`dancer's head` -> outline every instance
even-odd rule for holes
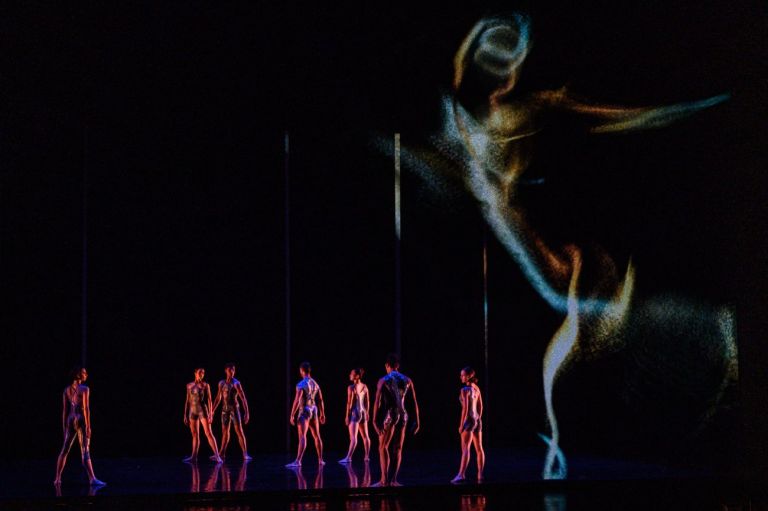
[[[202,382],[205,376],[205,369],[201,367],[198,367],[194,369],[195,381]]]
[[[477,383],[477,379],[475,370],[472,367],[468,366],[461,370],[460,377],[462,383],[466,384]]]
[[[400,365],[400,360],[398,355],[394,353],[390,353],[387,357],[385,363],[385,368],[388,372],[393,370],[397,370]]]
[[[234,377],[235,373],[235,364],[233,363],[227,363],[225,366],[225,374],[228,380]]]
[[[76,366],[71,369],[70,374],[70,379],[73,381],[77,381],[81,383],[85,382],[88,376],[86,368],[81,366]]]
[[[355,368],[351,370],[349,377],[350,381],[354,382],[355,383],[359,382],[364,374],[364,369],[362,368]]]
[[[304,378],[305,378],[311,375],[311,365],[308,361],[304,361],[299,365],[299,369],[300,375]]]

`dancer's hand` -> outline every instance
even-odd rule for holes
[[[417,421],[413,432],[414,435],[417,434],[420,428],[420,424],[419,421]]]
[[[349,426],[350,420],[349,422],[349,417],[346,417],[345,420],[345,425]]]
[[[324,414],[319,417],[320,424],[325,424],[326,420],[325,416]]]
[[[185,425],[189,425],[189,420],[187,415],[186,414],[183,418],[183,421]]]
[[[291,416],[290,419],[290,424],[291,426],[295,426],[295,420],[293,416]]]
[[[249,422],[249,413],[246,413],[244,419],[244,424],[248,424]]]
[[[461,425],[458,429],[458,432],[460,436],[462,433],[462,428]]]

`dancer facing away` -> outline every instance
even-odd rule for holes
[[[350,444],[346,457],[340,460],[339,463],[351,463],[353,453],[357,445],[357,441],[358,431],[362,438],[365,452],[364,461],[370,460],[370,439],[368,429],[369,407],[369,394],[367,385],[360,381],[365,371],[361,368],[356,368],[351,371],[349,378],[352,384],[348,386],[345,423],[348,427],[350,439]]]
[[[451,482],[456,484],[466,480],[466,470],[469,463],[470,453],[470,446],[474,445],[477,462],[477,481],[482,483],[485,460],[485,455],[482,443],[482,421],[483,403],[475,372],[471,367],[466,367],[460,371],[460,379],[464,385],[460,392],[459,399],[462,407],[459,428],[461,443],[461,459],[458,473]]]
[[[294,462],[286,465],[286,467],[300,467],[306,446],[306,436],[308,428],[312,434],[318,456],[319,465],[324,465],[323,454],[323,444],[320,434],[319,425],[325,423],[324,403],[319,385],[311,376],[311,366],[309,362],[301,362],[299,369],[302,379],[297,385],[294,399],[290,416],[290,424],[297,426],[298,434],[298,445],[297,456]]]
[[[418,432],[420,425],[419,410],[414,387],[412,380],[398,371],[399,367],[399,357],[391,353],[386,360],[385,367],[387,374],[378,381],[374,407],[374,419],[376,419],[383,413],[384,417],[381,425],[375,420],[374,427],[379,437],[379,448],[381,471],[381,480],[375,486],[401,486],[397,480],[402,458],[402,450],[408,418],[405,406],[405,399],[410,389],[413,400],[415,411],[415,422],[414,435]],[[391,442],[393,446],[394,468],[389,478],[390,464],[389,448]]]
[[[202,424],[208,442],[214,454],[210,458],[219,463],[223,462],[218,452],[217,444],[212,432],[210,421],[213,416],[211,401],[211,393],[209,384],[204,381],[205,371],[202,367],[194,370],[195,380],[186,386],[187,393],[184,411],[184,424],[189,425],[192,436],[192,453],[182,461],[191,462],[196,462],[200,443],[199,434],[199,425]]]
[[[82,367],[76,367],[71,373],[72,383],[64,389],[63,396],[62,422],[64,437],[63,445],[57,460],[56,473],[54,484],[60,486],[62,473],[65,466],[68,454],[76,438],[79,442],[81,454],[81,460],[88,476],[91,486],[103,486],[107,484],[97,479],[93,469],[89,450],[91,434],[90,409],[90,392],[88,387],[84,384],[88,376],[86,369]]]
[[[230,436],[230,425],[233,424],[242,452],[244,461],[248,461],[252,459],[248,454],[246,441],[243,429],[243,424],[249,424],[249,411],[247,399],[240,382],[234,378],[236,368],[234,363],[229,363],[225,365],[226,379],[219,381],[217,395],[211,408],[214,414],[220,402],[222,403],[221,419],[222,423],[222,435],[219,456],[224,459]],[[245,417],[241,417],[239,402],[241,401]]]

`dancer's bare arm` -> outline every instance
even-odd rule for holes
[[[317,395],[319,418],[320,424],[325,424],[326,419],[325,417],[324,402],[321,389],[318,387]]]
[[[345,424],[349,426],[349,412],[351,407],[353,396],[353,389],[354,385],[349,385],[348,388],[347,397],[347,401],[345,411]]]
[[[217,395],[214,400],[212,406],[212,410],[215,414],[215,412],[222,398],[223,393],[222,390],[223,381],[220,381],[218,385]],[[212,414],[211,417],[213,417]]]
[[[242,403],[244,410],[244,423],[248,425],[249,419],[249,409],[247,399],[241,384],[241,383],[237,381],[236,386],[238,390],[238,395]]]
[[[464,387],[460,392],[460,399],[462,408],[460,416],[460,421],[458,429],[460,435],[463,428],[463,424],[465,423],[468,411],[468,397],[469,391]]]
[[[295,395],[292,406],[290,417],[290,423],[292,426],[295,425],[295,420],[296,414],[300,405],[300,399],[301,391],[297,386],[296,390]]]
[[[414,434],[418,433],[420,426],[420,417],[418,404],[414,385],[412,380],[409,380],[411,390],[411,394],[413,399],[415,411],[416,419],[416,425],[414,430]]]
[[[375,419],[379,411],[381,404],[381,393],[384,382],[384,378],[380,378],[377,384],[377,387],[374,404],[374,413],[373,411],[374,416],[372,422],[375,430],[378,435],[382,434]]]
[[[84,420],[86,431],[86,436],[89,437],[91,436],[90,407],[90,397],[89,399],[90,392],[87,387],[83,392],[82,399],[82,403]]]
[[[189,420],[188,416],[189,402],[189,398],[190,390],[189,385],[187,385],[186,390],[186,398],[184,408],[184,412],[183,421],[185,425],[188,425]]]

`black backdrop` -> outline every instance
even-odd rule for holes
[[[382,371],[383,355],[395,348],[395,252],[392,161],[372,147],[373,132],[410,141],[437,126],[439,91],[450,83],[452,53],[476,19],[500,8],[478,4],[460,12],[388,5],[373,8],[257,6],[238,8],[79,5],[51,7],[29,3],[1,21],[10,47],[4,59],[0,257],[3,295],[2,354],[8,387],[1,456],[53,457],[60,443],[59,406],[68,368],[85,354],[93,393],[94,452],[99,456],[183,454],[190,438],[182,423],[183,389],[196,365],[205,365],[212,385],[220,378],[224,362],[235,361],[253,409],[248,435],[253,452],[285,449],[287,380],[296,381],[295,366],[303,359],[312,361],[328,402],[329,423],[324,429],[328,448],[342,450],[347,441],[341,418],[347,373],[356,364],[368,368],[370,386]],[[732,92],[730,102],[662,131],[600,140],[553,131],[541,158],[541,170],[554,172],[554,185],[538,214],[544,224],[602,242],[620,254],[633,254],[648,292],[674,291],[737,308],[743,409],[714,430],[705,450],[719,460],[727,450],[756,463],[763,458],[759,432],[767,423],[760,406],[765,388],[763,240],[765,60],[764,15],[757,4],[718,1],[701,4],[521,4],[533,16],[535,45],[520,86],[529,90],[568,83],[586,96],[628,104],[660,104]],[[545,431],[539,368],[546,340],[561,319],[537,299],[504,251],[485,229],[472,202],[432,203],[405,180],[403,190],[402,293],[402,369],[415,379],[423,407],[424,431],[409,443],[420,447],[453,446],[458,369],[467,363],[480,367],[488,398],[488,442],[496,446],[536,446],[535,431]],[[483,364],[482,240],[488,239],[490,365]],[[612,451],[610,446],[596,447],[575,435],[572,448]],[[291,141],[286,180],[285,133]],[[594,420],[611,421],[604,410]]]

